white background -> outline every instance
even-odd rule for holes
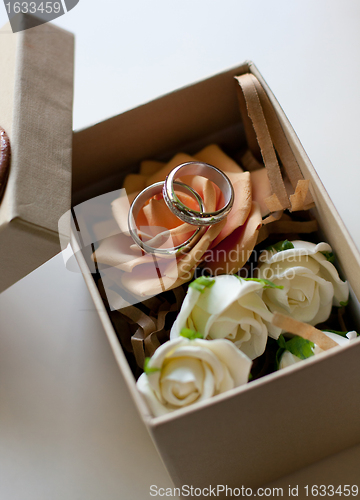
[[[358,194],[360,182],[359,138],[360,92],[360,2],[356,0],[182,0],[134,0],[130,3],[117,0],[80,0],[79,5],[54,23],[76,34],[74,128],[78,129],[138,105],[160,95],[251,59],[255,62],[286,112],[355,242],[360,249],[360,230],[356,221],[360,206]],[[149,499],[149,484],[167,485],[171,484],[136,414],[122,382],[81,276],[65,271],[60,255],[0,296],[0,500],[85,500]],[[301,476],[293,476],[292,484],[311,477],[324,478],[325,465],[309,469]],[[0,4],[0,26],[6,23],[5,6]],[[336,464],[329,460],[326,468],[334,475]],[[352,463],[360,458],[352,452]]]

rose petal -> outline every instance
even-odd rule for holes
[[[221,191],[210,180],[200,176],[188,176],[180,179],[194,189],[201,197],[203,201],[204,205],[204,211],[209,212],[213,212],[217,209],[218,201],[221,196]]]
[[[164,366],[161,374],[160,381],[161,393],[166,402],[179,407],[188,405],[198,399],[203,390],[204,377],[204,373],[201,362],[197,359],[189,358],[177,358],[167,362]]]
[[[181,330],[187,326],[187,320],[191,313],[200,295],[200,291],[199,291],[192,287],[189,287],[186,295],[183,302],[180,310],[177,316],[175,321],[172,326],[170,333],[170,339],[179,338]]]
[[[127,194],[129,194],[142,191],[146,186],[146,177],[145,175],[135,174],[128,174],[125,179],[122,187],[125,189]]]
[[[173,169],[181,164],[186,162],[195,161],[195,158],[191,156],[184,153],[178,153],[167,163],[159,170],[148,178],[145,185],[149,186],[155,183],[160,181],[164,181],[166,177]]]
[[[180,357],[181,358],[195,358],[204,362],[208,364],[211,368],[214,378],[215,389],[218,391],[222,380],[224,375],[222,365],[219,360],[216,354],[212,352],[208,345],[208,341],[202,341],[206,344],[199,344],[200,339],[196,339],[190,343],[185,344],[178,347],[177,349],[167,356],[167,360]]]
[[[249,172],[243,172],[245,173],[232,174],[231,179],[234,189],[234,203],[231,211],[227,218],[227,222],[224,228],[212,244],[212,248],[218,244],[228,236],[236,229],[243,225],[247,219],[252,208],[251,181]]]
[[[333,304],[340,307],[340,303],[344,303],[348,301],[349,295],[349,286],[347,281],[342,281],[334,265],[326,259],[326,257],[320,253],[318,253],[311,256],[315,259],[321,264],[321,269],[320,273],[324,278],[332,283],[334,288],[334,297]]]
[[[208,344],[207,348],[211,350],[217,357],[221,361],[227,366],[231,377],[234,381],[234,386],[237,387],[248,382],[250,370],[253,362],[243,352],[236,348],[232,342],[225,340],[218,340],[208,341],[199,339],[197,342],[201,345],[206,342]]]
[[[155,417],[163,415],[169,413],[175,409],[170,407],[165,406],[165,404],[160,402],[152,388],[149,383],[149,379],[144,372],[138,379],[136,384],[138,389],[143,396],[147,403],[151,412]]]
[[[266,168],[263,168],[250,172],[251,177],[252,193],[252,200],[260,204],[262,218],[270,213],[266,205],[265,200],[271,196],[272,192],[271,186],[268,177]]]
[[[223,372],[223,378],[221,382],[221,384],[219,388],[219,393],[222,393],[234,388],[235,387],[235,383],[227,366],[223,363],[222,362]]]
[[[236,229],[226,238],[220,243],[211,249],[204,257],[204,267],[213,273],[213,275],[228,274],[233,274],[243,267],[251,255],[258,236],[258,231],[261,225],[261,214],[259,205],[254,202],[250,213],[244,225]]]
[[[102,240],[98,248],[95,252],[97,262],[114,267],[117,267],[135,260],[136,259],[141,258],[142,253],[139,247],[135,250],[130,248],[134,240],[123,234],[119,234],[117,235],[111,236]]]
[[[241,303],[243,307],[248,309],[261,317],[265,324],[267,328],[269,336],[277,340],[282,330],[271,323],[273,315],[268,309],[266,305],[262,299],[260,295],[262,295],[264,289],[261,289],[259,293],[248,294],[241,298]]]
[[[208,334],[209,338],[227,338],[235,343],[235,345],[251,359],[254,359],[259,356],[264,352],[266,346],[268,335],[267,329],[260,316],[255,314],[251,311],[240,306],[238,301],[228,308],[212,325]],[[233,339],[228,336],[227,323],[229,322],[236,325],[236,334]],[[256,295],[254,293],[250,295]]]
[[[295,240],[290,242],[293,244],[294,248],[285,250],[278,252],[272,254],[271,252],[264,252],[264,256],[261,258],[261,262],[265,262],[271,264],[286,260],[290,260],[300,256],[313,256],[320,252],[331,252],[332,250],[329,244],[323,242],[318,244],[311,243],[306,241]]]

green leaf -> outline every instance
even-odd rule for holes
[[[308,358],[314,355],[312,348],[314,348],[314,343],[310,341],[299,336],[294,336],[291,340],[286,341],[282,334],[277,341],[279,348],[276,353],[275,360],[277,369],[279,369],[282,356],[285,351],[289,351],[294,355],[303,360]]]
[[[274,288],[281,289],[285,288],[283,286],[279,286],[267,279],[253,278],[243,278],[237,275],[235,275],[238,279],[246,281],[253,281],[258,282],[262,284],[263,288],[267,289],[268,288]]]
[[[285,349],[301,359],[306,359],[314,355],[312,348],[314,348],[314,343],[310,341],[299,336],[295,336],[285,343]]]
[[[180,332],[180,336],[182,336],[189,339],[189,340],[202,339],[203,339],[203,335],[200,333],[188,328],[183,328]]]
[[[281,333],[277,341],[277,342],[280,348],[285,349],[286,349],[286,342],[284,337]]]
[[[345,307],[348,305],[349,301],[342,301],[344,302],[340,302],[340,306]]]
[[[150,361],[150,357],[146,357],[144,363],[144,372],[148,375],[155,373],[159,371],[161,371],[161,369],[156,367],[150,367],[148,366]]]
[[[341,336],[345,338],[347,338],[346,336],[348,332],[338,331],[333,330],[329,329],[325,329],[327,330],[321,330],[324,332],[328,332],[336,334]]]
[[[266,250],[270,251],[273,250],[277,252],[284,251],[284,250],[293,249],[294,247],[293,243],[289,241],[286,239],[287,240],[280,241],[277,243],[266,248]]]
[[[334,263],[335,261],[335,254],[333,252],[329,252],[325,251],[323,252],[319,252],[323,254],[330,263]]]
[[[207,289],[205,288],[211,288],[215,283],[215,279],[209,278],[204,276],[200,276],[200,277],[191,282],[189,286],[202,293]]]

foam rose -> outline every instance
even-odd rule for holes
[[[277,340],[281,330],[271,324],[272,315],[267,308],[260,295],[263,290],[264,283],[251,280],[245,280],[232,275],[223,275],[212,278],[200,278],[191,283],[179,313],[171,329],[170,338],[175,338],[179,336],[183,328],[187,328],[197,331],[206,339],[228,339],[253,360],[264,352],[269,334]]]
[[[137,382],[137,387],[147,403],[152,415],[156,417],[207,399],[247,383],[252,363],[250,359],[240,351],[230,342],[226,340],[209,341],[201,339],[190,340],[184,337],[180,337],[175,339],[168,341],[157,349],[147,365],[146,370],[139,378]]]
[[[354,331],[351,331],[346,334],[346,338],[342,336],[335,333],[329,332],[324,331],[323,333],[327,336],[333,340],[339,345],[346,345],[350,341],[356,338],[358,334]],[[279,365],[279,369],[286,368],[303,360],[289,351],[285,350],[280,359]],[[315,356],[316,355],[321,353],[325,351],[320,348],[316,343],[313,348],[311,348]]]
[[[348,283],[341,280],[335,267],[327,258],[332,252],[331,246],[324,242],[317,244],[299,240],[290,242],[293,247],[280,251],[266,250],[260,257],[261,263],[258,270],[258,277],[267,279],[284,288],[273,288],[264,290],[262,298],[272,313],[276,311],[292,317],[297,320],[314,325],[326,321],[329,317],[333,305],[340,306],[348,301],[349,291]]]

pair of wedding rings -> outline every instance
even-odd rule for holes
[[[186,162],[173,169],[166,178],[164,182],[158,182],[146,188],[137,195],[130,207],[128,219],[129,232],[136,244],[147,253],[166,255],[171,255],[186,252],[194,246],[208,227],[221,221],[230,213],[234,200],[234,191],[231,182],[223,172],[215,167],[206,163],[198,162]],[[197,227],[188,239],[180,245],[167,247],[166,243],[170,236],[170,230],[161,231],[159,235],[148,237],[148,241],[144,241],[144,231],[137,227],[136,221],[140,211],[149,200],[161,193],[168,208],[177,218],[186,223]],[[207,178],[219,188],[222,194],[223,207],[213,212],[206,212],[202,198],[193,188],[176,180],[187,175],[196,175]],[[189,195],[197,203],[198,211],[185,205],[180,199],[175,191]]]

